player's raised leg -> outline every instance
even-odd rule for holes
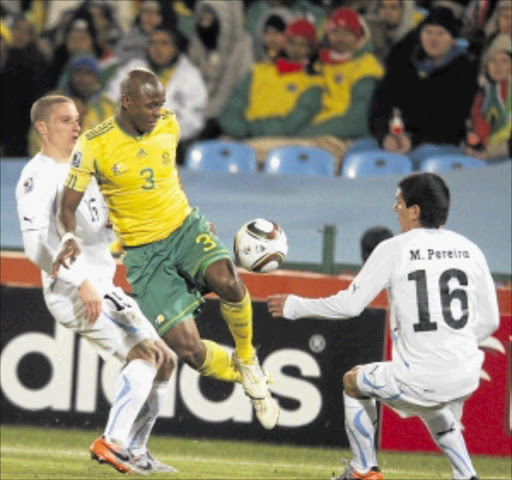
[[[163,337],[166,343],[190,366],[204,375],[225,381],[242,383],[246,392],[251,399],[257,417],[264,428],[271,429],[276,425],[279,415],[279,407],[276,401],[271,397],[267,384],[267,378],[261,369],[256,357],[252,354],[252,363],[246,365],[241,363],[236,356],[234,362],[223,347],[210,340],[201,340],[194,320],[191,318],[181,322],[166,332]],[[248,393],[248,389],[252,392],[256,392],[259,397],[253,397]],[[244,385],[249,385],[247,390]],[[245,384],[242,382],[245,377]]]
[[[234,367],[230,354],[219,344],[211,340],[201,339],[194,318],[190,317],[180,322],[165,332],[162,337],[166,344],[188,365],[192,368],[198,371],[203,375],[212,377],[219,380],[231,382],[241,382],[241,376]]]
[[[245,286],[241,281],[231,259],[223,258],[212,263],[206,268],[205,277],[208,284],[221,299],[221,313],[229,328],[235,342],[234,365],[240,373],[244,390],[251,399],[258,419],[265,428],[270,429],[276,425],[279,417],[279,406],[270,394],[267,376],[260,365],[252,344],[253,334],[253,326],[252,305],[249,293]]]

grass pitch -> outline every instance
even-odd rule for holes
[[[179,473],[149,475],[143,478],[184,480],[223,479],[285,480],[298,479],[328,479],[339,474],[342,468],[340,458],[350,458],[350,451],[333,448],[310,448],[286,445],[197,439],[173,438],[154,435],[150,441],[151,451],[157,458],[178,468]],[[57,480],[86,479],[120,479],[124,476],[106,465],[100,465],[90,459],[88,449],[91,442],[102,433],[89,430],[64,430],[44,428],[1,426],[1,449],[0,480],[53,479]],[[449,463],[440,455],[408,453],[378,453],[379,461],[386,480],[397,479],[451,479]],[[511,458],[473,456],[473,461],[481,479],[511,479]]]

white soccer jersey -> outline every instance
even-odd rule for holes
[[[484,354],[478,348],[478,342],[488,337],[499,326],[499,314],[495,287],[484,256],[478,247],[463,236],[444,229],[414,229],[383,242],[378,245],[348,289],[325,299],[306,299],[292,295],[286,301],[284,311],[285,318],[315,317],[341,319],[357,316],[385,287],[388,291],[391,317],[390,325],[393,342],[393,364],[397,381],[415,389],[425,398],[435,401],[447,401],[469,394],[477,388]]]
[[[95,181],[91,181],[76,211],[76,226],[75,235],[82,252],[68,270],[60,267],[56,281],[51,277],[52,263],[60,248],[60,239],[57,229],[57,208],[69,165],[56,163],[53,159],[38,154],[24,167],[16,189],[17,204],[25,251],[28,257],[41,268],[44,298],[49,311],[59,323],[85,337],[105,360],[114,354],[120,361],[126,361],[127,355],[134,346],[145,339],[158,340],[158,335],[134,300],[112,284],[116,266],[109,249],[114,234],[106,226],[108,219],[108,209]],[[78,287],[85,278],[90,280],[103,298],[102,313],[92,325],[85,316],[85,307],[78,294]]]
[[[16,195],[19,219],[24,239],[24,245],[28,256],[42,269],[43,287],[46,292],[54,281],[50,276],[53,260],[60,248],[60,238],[58,233],[56,217],[60,194],[70,165],[58,164],[54,160],[39,153],[27,163],[22,172],[16,190]],[[87,276],[100,290],[105,283],[111,284],[115,271],[115,262],[109,251],[109,245],[113,237],[111,231],[106,226],[108,219],[108,209],[95,182],[92,181],[76,211],[76,237],[82,252],[75,267],[79,267],[82,274]],[[72,273],[76,269],[71,268],[71,272],[62,267],[59,270],[58,279],[78,286]]]

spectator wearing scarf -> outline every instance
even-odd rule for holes
[[[275,63],[264,62],[256,63],[246,77],[238,83],[228,101],[219,121],[225,134],[235,138],[242,138],[268,136],[296,136],[301,127],[308,124],[320,109],[322,92],[320,75],[314,73],[315,67],[314,59],[317,46],[317,39],[314,25],[305,19],[297,19],[287,27],[286,34],[285,56],[279,57]]]
[[[331,16],[327,24],[326,30],[328,46],[320,50],[320,56],[322,68],[322,76],[325,87],[322,99],[322,108],[309,125],[305,126],[300,132],[304,136],[332,135],[343,139],[359,137],[368,133],[368,110],[371,97],[378,80],[383,76],[384,71],[377,58],[373,55],[367,33],[357,13],[349,8],[338,8]]]
[[[483,56],[480,80],[480,88],[474,100],[471,112],[471,118],[474,129],[485,149],[481,152],[477,152],[467,147],[466,153],[486,160],[502,156],[511,156],[510,146],[512,126],[512,75],[511,71],[512,55],[512,40],[508,35],[502,34],[496,37]]]
[[[369,116],[371,132],[386,150],[404,154],[422,144],[451,145],[458,146],[465,137],[466,123],[477,88],[477,65],[470,58],[465,48],[460,46],[455,40],[460,29],[460,23],[449,8],[439,7],[432,10],[418,28],[395,46],[388,56],[385,75],[374,92]],[[400,109],[405,128],[405,132],[398,137],[390,133],[389,123],[394,109]]]

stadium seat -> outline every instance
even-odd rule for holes
[[[344,157],[342,165],[341,176],[346,178],[367,177],[371,177],[396,174],[406,174],[412,172],[412,164],[410,159],[406,156],[378,149],[373,150],[358,151]]]
[[[487,165],[485,161],[475,158],[463,155],[464,154],[444,154],[438,155],[431,156],[423,160],[420,165],[419,170],[422,171],[437,172],[456,169],[477,168],[486,167]]]
[[[256,172],[257,168],[256,156],[254,150],[250,147],[242,143],[212,140],[196,142],[189,147],[186,154],[185,163],[185,167],[190,170],[203,171],[221,171],[233,173],[244,172]]]
[[[456,145],[424,143],[420,145],[412,151],[408,153],[409,158],[411,159],[414,170],[419,170],[421,163],[426,159],[433,156],[448,154],[460,154],[461,152],[460,148]]]
[[[379,144],[376,138],[370,137],[362,137],[357,140],[348,147],[344,155],[348,155],[355,152],[367,150],[373,150],[379,148]]]
[[[297,146],[286,146],[272,149],[268,152],[263,169],[264,173],[271,174],[278,174],[304,176],[334,176],[335,164],[335,158],[331,153],[323,149],[315,147]]]

